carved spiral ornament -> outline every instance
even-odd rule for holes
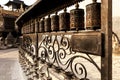
[[[23,43],[22,46],[23,50],[27,52],[32,55],[35,55],[35,45],[32,44],[32,40],[29,36],[25,36],[23,39]]]
[[[41,35],[43,36],[43,40],[41,42],[40,40],[39,47],[39,53],[38,51],[40,59],[41,60],[53,65],[54,66],[55,66],[63,71],[65,71],[67,74],[69,78],[71,73],[72,75],[73,76],[79,79],[87,79],[87,72],[86,68],[83,63],[80,62],[80,60],[81,58],[86,60],[88,61],[97,67],[94,62],[94,61],[90,59],[80,55],[75,55],[75,52],[73,52],[70,46],[70,40],[71,36],[69,35],[65,36],[67,35]]]

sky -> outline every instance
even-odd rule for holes
[[[119,16],[120,18],[120,0],[112,0],[113,2],[113,16]]]
[[[112,0],[113,2],[113,16],[120,16],[120,0]],[[38,0],[20,0],[25,2],[25,4],[30,5],[37,1]],[[0,0],[0,4],[2,4],[2,5],[8,2],[10,0]],[[93,0],[85,0],[85,3],[88,3],[92,1]],[[99,2],[100,0],[97,1]],[[84,1],[83,0],[83,2],[84,2]]]
[[[20,0],[25,2],[25,4],[30,5],[34,3],[35,2],[37,1],[35,0]],[[2,5],[8,2],[10,0],[0,0],[0,4],[2,4]]]

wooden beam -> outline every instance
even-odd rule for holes
[[[101,0],[101,4],[102,2],[101,7],[101,28],[104,35],[104,40],[105,38],[104,42],[105,46],[104,47],[104,54],[101,59],[101,80],[112,80],[112,0]]]

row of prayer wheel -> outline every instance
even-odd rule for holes
[[[23,25],[22,30],[22,34],[33,33],[35,32],[35,25],[34,20],[32,20],[28,22]]]
[[[58,16],[56,11],[56,14],[52,16],[51,15],[51,19],[49,14],[48,18],[44,19],[44,18],[40,21],[39,30],[39,32],[43,32],[43,31],[47,32],[56,31],[62,31],[77,30],[83,30],[84,28],[84,10],[82,9],[78,9],[78,3],[76,9],[71,10],[70,13],[66,12],[66,8],[64,9],[64,13],[60,13]]]
[[[78,8],[79,6],[80,5],[76,4],[76,9],[71,10],[70,13],[66,12],[66,8],[64,9],[64,13],[62,13],[58,15],[57,16],[57,11],[55,15],[51,16],[51,19],[49,14],[48,17],[49,18],[44,19],[46,18],[41,19],[39,27],[39,32],[45,32],[58,31],[62,31],[77,30],[83,30],[85,29],[84,22],[84,9],[80,9]],[[88,4],[86,7],[86,29],[91,29],[93,30],[100,29],[101,20],[100,17],[100,15],[101,17],[100,12],[101,14],[100,9],[101,11],[100,6],[102,4],[95,2],[91,3],[93,4]]]
[[[24,26],[26,27],[22,27],[22,34],[30,33],[34,33],[35,31],[35,26]]]
[[[69,11],[71,12],[69,14],[66,10],[66,8],[65,8],[63,13],[60,13],[58,16],[57,12],[55,13],[56,14],[50,17],[50,15],[48,15],[48,18],[44,18],[40,19],[38,23],[36,23],[38,27],[38,32],[45,32],[58,31],[62,31],[77,30],[77,31],[80,30],[89,29],[94,30],[102,28],[100,27],[101,25],[101,4],[96,2],[96,0],[93,0],[93,3],[86,5],[86,28],[85,26],[84,13],[84,9],[79,9],[79,5],[77,2],[75,6],[77,8]]]

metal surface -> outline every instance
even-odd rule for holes
[[[101,29],[101,3],[100,3],[94,2],[96,3],[88,4],[86,7],[86,29],[92,29],[96,30],[97,29]]]
[[[73,34],[72,37],[71,42],[72,50],[76,52],[81,52],[87,54],[85,53],[89,54],[96,55],[100,56],[102,54],[101,49],[102,51],[102,46],[103,46],[102,42],[103,38],[102,40],[102,34],[99,32],[89,32],[87,33],[83,33]]]
[[[35,32],[38,33],[39,31],[39,18],[35,19]]]
[[[57,14],[57,13],[51,17],[51,27],[52,31],[59,31],[59,16]]]
[[[59,25],[60,27],[59,26],[60,31],[68,31],[70,28],[70,14],[66,12],[62,13],[59,15]]]
[[[45,19],[44,24],[44,28],[45,32],[51,32],[51,19],[49,15],[48,18]]]
[[[41,21],[40,19],[39,26],[39,32],[44,32],[44,17]]]
[[[70,11],[70,29],[73,30],[83,30],[84,28],[84,9],[74,9]]]
[[[34,33],[35,31],[35,22],[36,21],[32,20],[31,25],[31,33]]]

